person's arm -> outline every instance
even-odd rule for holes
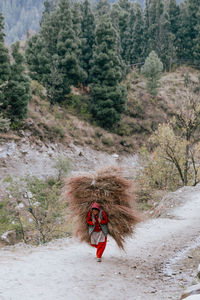
[[[108,223],[108,218],[107,214],[103,211],[102,212],[102,219],[100,223],[101,224],[103,225]]]
[[[89,211],[87,215],[87,224],[90,225],[94,225],[93,220],[91,218],[91,212]]]

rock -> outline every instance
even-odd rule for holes
[[[27,192],[27,196],[30,200],[31,199],[33,198],[33,194],[29,191]]]
[[[18,204],[18,207],[19,209],[24,208],[24,204],[22,202]]]
[[[16,234],[15,230],[10,230],[6,232],[1,235],[1,240],[9,245],[14,245],[16,242]]]
[[[120,158],[119,157],[119,155],[115,153],[111,155],[113,156],[112,157],[116,159]]]
[[[200,280],[200,265],[199,263],[197,276]]]
[[[200,284],[199,284],[192,286],[187,289],[182,295],[180,299],[181,300],[183,299],[188,300],[200,300]]]

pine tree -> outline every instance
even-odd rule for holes
[[[48,77],[49,73],[50,73],[49,68],[50,63],[49,62],[50,60],[48,52],[46,48],[46,44],[43,38],[39,34],[31,37],[28,42],[25,51],[26,62],[27,62],[29,70],[29,75],[33,80],[37,80],[38,81],[44,85],[46,77]]]
[[[130,38],[131,36],[130,43],[130,63],[131,65],[135,63],[142,62],[144,59],[144,44],[145,46],[144,37],[144,20],[142,8],[140,4],[136,3],[134,8],[131,10],[130,23],[129,27],[130,29]]]
[[[6,100],[4,96],[4,90],[6,85],[9,78],[10,72],[10,60],[8,50],[5,46],[4,41],[5,35],[3,31],[4,29],[4,20],[2,15],[0,12],[0,104],[3,104],[5,108],[6,104]]]
[[[96,8],[96,14],[98,18],[102,16],[104,16],[108,14],[109,16],[110,14],[111,9],[110,4],[108,0],[99,0],[97,5]]]
[[[147,90],[150,94],[156,96],[159,85],[159,79],[160,79],[163,68],[163,65],[158,56],[153,50],[146,59],[144,64],[141,70],[147,80],[146,84]]]
[[[129,47],[131,38],[130,33],[129,24],[130,26],[130,14],[131,2],[130,4],[129,0],[119,0],[118,2],[121,9],[119,16],[119,32],[121,47],[121,56],[127,68],[127,73],[130,69],[130,58]]]
[[[87,76],[85,84],[88,84],[91,80],[91,73],[90,75],[91,67],[91,62],[93,55],[93,48],[95,41],[95,18],[90,6],[90,2],[88,0],[84,0],[81,7],[82,18],[81,27],[81,41],[82,45],[81,61],[81,65]]]
[[[181,60],[188,61],[188,62],[193,63],[194,59],[193,54],[195,46],[195,42],[198,34],[198,26],[199,18],[198,14],[199,8],[199,0],[185,0],[183,4],[179,7],[181,8],[180,13],[180,20],[181,18],[180,25],[178,35],[179,43],[178,52],[178,56]]]
[[[167,31],[171,33],[171,37],[170,42],[172,43],[168,45],[171,47],[171,56],[169,59],[170,61],[169,66],[169,70],[171,70],[171,65],[173,60],[176,59],[177,55],[177,51],[179,44],[178,39],[178,35],[180,24],[180,9],[178,4],[177,6],[176,0],[168,0],[166,3],[166,12],[168,16],[169,27]],[[173,42],[173,46],[172,44]]]
[[[177,6],[176,0],[169,0],[166,2],[167,12],[169,16],[170,27],[170,31],[176,36],[179,29],[179,25],[180,9],[178,4]]]
[[[196,36],[194,43],[194,47],[193,51],[194,57],[194,63],[198,66],[200,66],[200,6],[197,14],[198,19],[197,23],[196,28],[195,27],[197,33]]]
[[[169,16],[167,12],[167,8],[164,5],[163,0],[148,0],[146,9],[145,18],[145,31],[146,47],[145,51],[146,55],[151,51],[155,51],[162,60],[164,64],[165,68],[169,69],[170,62],[173,56],[175,51],[174,42],[174,36],[172,32],[171,32]]]
[[[12,56],[14,61],[12,65],[11,66],[11,72],[8,84],[6,88],[6,93],[5,93],[9,103],[10,115],[11,120],[21,119],[25,117],[27,112],[27,106],[29,101],[31,97],[30,88],[30,82],[29,78],[25,73],[24,60],[23,56],[20,52],[20,47],[19,42],[16,42],[12,47]]]
[[[126,92],[124,87],[120,84],[122,77],[120,68],[120,64],[117,51],[117,34],[111,23],[110,17],[105,16],[105,17],[100,19],[99,23],[96,30],[96,45],[94,51],[94,58],[92,72],[93,83],[91,87],[91,90],[93,102],[93,114],[98,123],[102,126],[106,128],[110,128],[120,120],[121,114],[125,108],[126,96]]]
[[[72,15],[73,29],[76,35],[76,37],[80,37],[81,31],[81,21],[82,21],[80,10],[80,2],[79,4],[76,0],[73,4],[72,9]]]
[[[71,85],[77,86],[80,82],[84,82],[86,78],[86,74],[80,66],[79,58],[81,53],[79,46],[80,40],[76,35],[73,28],[72,18],[69,0],[61,0],[58,9],[57,13],[59,21],[60,30],[58,35],[57,48],[57,53],[59,57],[59,65],[60,73],[63,74],[63,96],[60,100],[64,100],[66,94],[70,92]]]

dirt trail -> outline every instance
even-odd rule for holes
[[[152,219],[140,224],[137,228],[135,236],[127,241],[126,252],[120,252],[113,240],[109,239],[102,263],[97,263],[94,257],[94,249],[73,239],[64,239],[53,242],[45,246],[33,247],[16,246],[0,250],[0,300],[69,300],[89,299],[128,300],[151,300],[178,299],[184,287],[191,283],[192,279],[185,276],[180,269],[173,271],[179,262],[179,254],[188,255],[187,250],[194,244],[196,248],[200,242],[199,238],[200,228],[200,185],[195,188],[185,188],[173,194],[179,206],[164,211],[162,216],[156,219]]]

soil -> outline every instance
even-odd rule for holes
[[[39,247],[25,246],[21,244],[0,249],[0,300],[52,300],[56,299],[61,300],[71,299],[75,300],[84,299],[133,300],[151,300],[180,299],[183,289],[192,284],[197,282],[195,275],[199,263],[200,229],[200,220],[199,216],[200,206],[200,186],[183,188],[170,195],[170,206],[161,203],[158,218],[154,217],[138,225],[134,236],[126,242],[126,252],[121,252],[117,247],[114,241],[110,238],[101,263],[96,262],[94,249],[85,244],[81,244],[73,238],[61,239]]]

